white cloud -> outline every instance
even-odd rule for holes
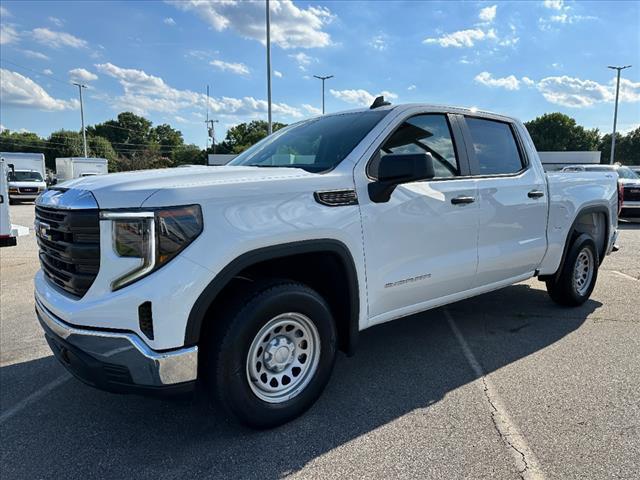
[[[537,85],[544,98],[551,103],[568,107],[587,107],[602,102],[611,101],[612,97],[612,93],[610,88],[597,82],[590,80],[584,80],[577,78],[566,76],[544,77]]]
[[[544,0],[543,5],[546,8],[556,10],[562,10],[564,7],[564,1],[562,0]]]
[[[322,29],[333,20],[334,16],[328,8],[324,7],[309,6],[301,9],[290,0],[281,0],[276,2],[270,2],[271,24],[271,40],[273,44],[285,49],[294,48],[313,48],[326,47],[331,44],[331,39],[329,34]],[[264,2],[245,1],[241,2],[234,1],[208,2],[196,0],[183,1],[179,0],[171,0],[167,2],[184,11],[192,11],[218,31],[232,29],[245,38],[266,43]]]
[[[330,93],[336,98],[345,102],[362,106],[370,106],[377,96],[383,95],[386,100],[392,100],[398,97],[395,93],[384,91],[375,95],[370,93],[366,90],[362,89],[354,89],[338,90],[330,89]]]
[[[521,79],[522,83],[527,86],[533,86],[535,85],[535,81],[534,81],[530,78],[526,76],[523,76]]]
[[[0,45],[4,45],[17,42],[19,39],[19,34],[15,28],[9,24],[1,23],[0,26]]]
[[[228,71],[235,74],[242,75],[249,75],[249,69],[245,64],[241,63],[226,62],[221,60],[217,59],[210,61],[210,65],[211,65],[222,71]]]
[[[289,55],[290,58],[294,59],[297,63],[300,70],[305,71],[307,66],[314,62],[317,62],[317,59],[308,55],[303,52],[297,52],[299,53]]]
[[[303,104],[302,107],[305,111],[314,116],[323,114],[321,109],[308,104]]]
[[[410,85],[407,89],[408,91],[412,91],[416,90],[417,86],[416,88],[416,85],[412,85],[414,84]]]
[[[387,37],[384,35],[378,35],[374,37],[373,37],[369,44],[372,48],[379,51],[383,51],[387,49],[388,48],[387,41]]]
[[[278,78],[282,78],[283,76],[283,75],[280,71],[276,70],[273,71],[274,76]]]
[[[7,18],[12,16],[12,15],[4,6],[0,6],[0,17],[2,17]]]
[[[112,100],[118,108],[125,108],[144,115],[149,112],[162,112],[176,114],[177,111],[196,107],[202,109],[206,107],[207,98],[205,94],[194,92],[190,90],[180,90],[167,85],[162,78],[148,74],[142,70],[125,68],[108,63],[95,65],[98,71],[117,79],[123,89],[123,94]],[[267,110],[267,101],[249,97],[237,98],[227,97],[211,98],[209,100],[209,110],[222,117],[239,116],[254,118],[264,115]],[[272,108],[274,113],[285,117],[298,118],[303,116],[299,109],[283,103],[273,103]]]
[[[445,34],[436,38],[426,38],[423,43],[428,44],[432,44],[436,43],[445,48],[450,47],[462,48],[463,47],[473,47],[477,41],[481,41],[487,39],[487,34],[485,31],[478,28],[468,29]]]
[[[4,105],[9,105],[51,111],[56,111],[77,108],[78,104],[78,100],[71,100],[67,101],[51,97],[44,89],[30,78],[22,75],[16,72],[4,69],[0,69],[0,102]]]
[[[474,79],[477,82],[482,84],[486,86],[492,87],[503,88],[509,90],[518,90],[520,87],[520,82],[514,75],[510,75],[506,77],[498,78],[493,77],[489,72],[484,71],[477,75]]]
[[[32,35],[35,40],[40,43],[55,48],[65,47],[78,48],[85,48],[89,45],[86,41],[75,36],[65,32],[53,31],[47,28],[37,28],[32,31]]]
[[[177,115],[174,116],[175,121],[179,122],[180,123],[188,123],[188,120],[185,118],[181,116]]]
[[[53,71],[50,69],[48,68],[43,70],[43,74],[48,75],[53,75]]]
[[[50,60],[50,58],[46,55],[40,52],[35,51],[26,49],[27,50],[22,50],[22,53],[27,57],[35,59],[44,60]]]
[[[47,18],[49,19],[48,20],[56,26],[58,27],[62,27],[65,21],[57,17],[51,16]]]
[[[75,81],[87,82],[94,81],[98,79],[97,75],[83,68],[76,68],[68,71],[71,79]]]
[[[483,21],[484,22],[492,22],[495,18],[496,17],[497,5],[491,5],[493,6],[486,7],[481,9],[479,15],[479,19]]]
[[[176,24],[175,20],[171,17],[166,17],[165,19],[164,17],[163,23],[169,26],[175,26]]]

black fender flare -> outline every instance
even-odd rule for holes
[[[347,354],[352,355],[356,347],[359,330],[360,296],[358,278],[354,260],[348,247],[340,241],[332,239],[320,239],[316,240],[300,241],[259,248],[255,250],[249,251],[237,257],[224,267],[203,290],[192,307],[188,317],[185,333],[185,345],[195,345],[199,343],[201,330],[209,307],[226,285],[244,269],[261,262],[300,254],[328,252],[336,254],[340,258],[347,273],[347,281],[349,286],[350,312],[348,331]]]

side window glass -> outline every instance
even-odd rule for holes
[[[512,130],[507,123],[483,119],[466,117],[466,122],[472,137],[474,152],[479,165],[479,171],[474,173],[480,175],[486,175],[509,174],[519,172],[524,167]]]
[[[403,123],[384,144],[380,150],[378,159],[387,154],[401,154],[430,153],[434,160],[434,168],[437,178],[459,176],[458,162],[450,129],[446,116],[441,114],[426,114],[412,117]],[[375,159],[370,171],[377,171]]]

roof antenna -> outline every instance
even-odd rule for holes
[[[370,109],[375,109],[379,107],[391,105],[391,103],[387,101],[385,101],[384,96],[377,96],[374,101],[370,107]]]

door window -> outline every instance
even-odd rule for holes
[[[436,178],[459,176],[458,162],[450,128],[446,116],[441,114],[426,114],[412,117],[404,122],[391,136],[381,148],[379,154],[374,157],[369,169],[370,175],[374,177],[377,170],[377,165],[381,157],[388,154],[404,154],[429,153],[433,156]]]
[[[506,123],[490,120],[466,117],[466,122],[470,132],[472,140],[479,171],[473,173],[480,175],[492,175],[517,173],[522,170],[524,166],[511,127]]]

